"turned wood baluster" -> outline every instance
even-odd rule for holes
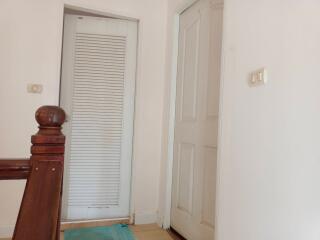
[[[65,138],[61,131],[61,127],[65,120],[65,113],[61,108],[53,106],[45,106],[38,109],[36,113],[36,119],[39,124],[39,132],[31,138],[32,145],[31,150],[31,172],[28,178],[23,198],[14,233],[13,240],[59,240],[60,220],[61,202],[63,175],[64,150]]]

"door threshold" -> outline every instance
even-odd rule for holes
[[[84,228],[93,227],[110,226],[116,224],[130,224],[130,219],[129,217],[127,218],[122,218],[108,219],[88,220],[80,220],[70,221],[66,220],[61,222],[61,231],[72,229]]]

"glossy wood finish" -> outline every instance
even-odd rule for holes
[[[32,144],[31,151],[32,155],[29,162],[20,160],[4,160],[0,161],[0,179],[8,179],[27,178],[27,182],[19,213],[14,233],[13,240],[59,240],[60,236],[60,218],[61,204],[64,158],[64,150],[65,138],[61,131],[61,127],[65,120],[65,113],[61,108],[54,106],[45,106],[38,109],[36,113],[36,119],[39,124],[39,131],[31,139]]]
[[[0,159],[0,180],[10,180],[23,179],[27,179],[29,176],[31,169],[31,165],[29,160],[25,159],[10,159],[8,160]]]

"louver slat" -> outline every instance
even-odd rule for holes
[[[69,172],[69,192],[68,205],[75,207],[79,206],[90,207],[106,207],[119,206],[120,200],[121,147],[123,130],[123,108],[125,91],[124,86],[126,52],[126,37],[83,33],[77,33],[75,41],[74,68],[74,79],[73,96],[72,100],[73,110],[71,122],[71,138]]]

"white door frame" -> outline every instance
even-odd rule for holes
[[[106,12],[102,11],[98,8],[91,8],[93,7],[88,8],[88,6],[81,4],[63,4],[62,15],[64,19],[64,10],[66,8],[91,14],[115,18],[126,20],[137,21],[138,26],[137,51],[136,71],[135,86],[137,86],[137,84],[141,78],[141,70],[142,68],[141,63],[142,35],[142,27],[143,23],[139,16],[129,16],[130,14],[115,11],[110,9]],[[129,218],[129,223],[132,224],[134,223],[134,215],[135,211],[134,206],[135,188],[135,184],[134,180],[137,173],[135,166],[136,164],[136,158],[135,154],[137,146],[135,139],[135,132],[138,131],[135,121],[136,119],[136,111],[134,114],[133,137],[132,151],[131,174],[131,188],[130,195]],[[137,99],[137,91],[135,91],[135,99]],[[135,101],[134,109],[136,109],[137,101]],[[61,40],[63,35],[61,30]],[[59,102],[60,100],[60,92],[59,94]]]
[[[166,229],[170,228],[171,222],[171,208],[172,188],[173,166],[173,156],[175,119],[176,97],[177,69],[178,61],[179,38],[180,20],[180,16],[185,10],[189,8],[199,0],[187,0],[185,3],[180,5],[175,11],[173,22],[173,37],[172,41],[173,43],[171,59],[171,70],[170,91],[169,114],[168,142],[168,148],[166,168],[166,176],[165,197],[164,212],[162,226],[165,230]],[[224,53],[222,50],[221,65],[220,87],[219,108],[219,115],[218,138],[217,165],[217,174],[216,209],[218,209],[217,204],[219,203],[218,198],[218,190],[220,175],[220,167],[221,145],[222,141],[221,140],[222,119],[223,117],[222,113],[223,91],[223,81],[222,81],[224,73],[223,68],[224,57]],[[216,218],[219,213],[220,212],[216,211]],[[223,0],[217,0],[217,2],[223,2]],[[215,236],[217,236],[217,231],[215,231]],[[223,43],[222,48],[223,50]],[[217,220],[216,223],[217,226]]]

